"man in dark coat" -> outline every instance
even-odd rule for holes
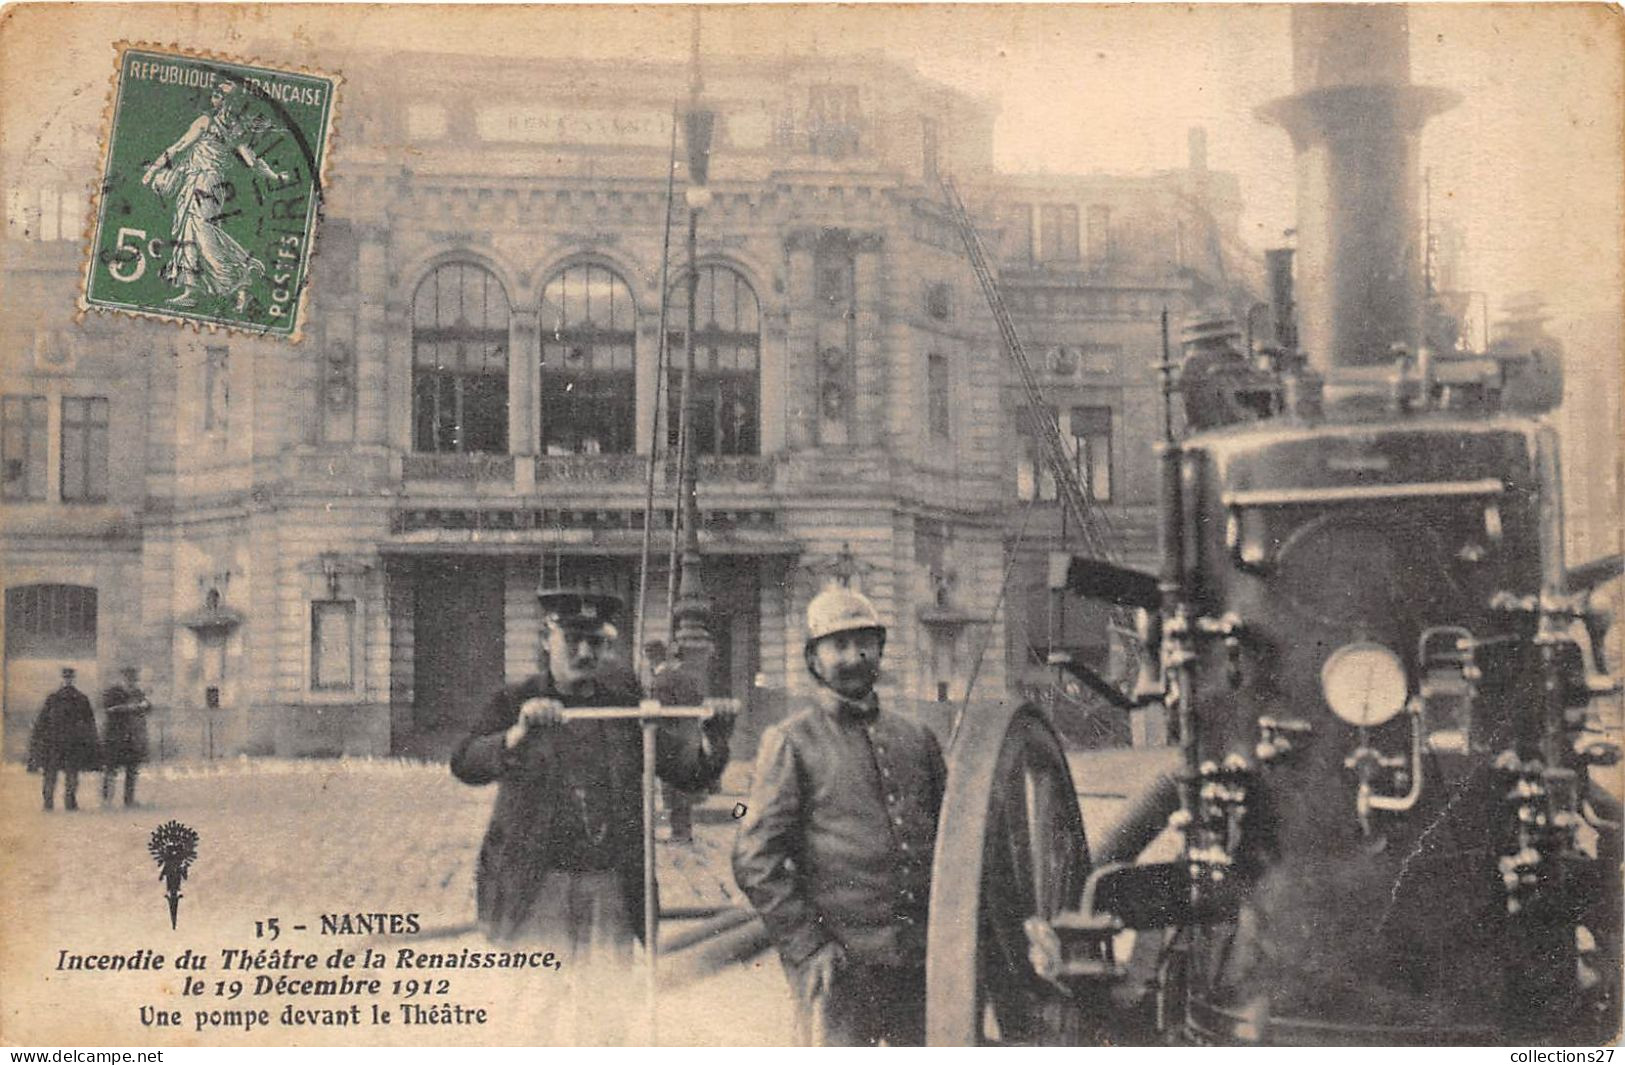
[[[43,771],[43,808],[48,811],[54,809],[54,792],[59,771],[65,776],[64,805],[67,811],[77,810],[78,772],[98,769],[101,763],[94,711],[88,698],[74,686],[76,670],[65,667],[62,671],[62,686],[47,697],[31,732],[29,768]]]
[[[540,594],[544,625],[543,671],[494,695],[472,734],[455,750],[450,767],[459,780],[476,785],[499,782],[499,790],[476,868],[477,906],[481,926],[494,942],[533,942],[559,954],[566,970],[576,971],[577,1016],[596,990],[579,983],[583,969],[623,976],[643,927],[643,813],[641,796],[642,732],[637,720],[564,722],[566,707],[635,706],[642,695],[631,671],[612,663],[604,669],[606,630],[621,605],[614,596],[564,590]],[[661,778],[683,787],[706,788],[726,766],[732,717],[719,714],[698,727],[692,722],[669,723],[658,730],[656,771]],[[576,1031],[577,1042],[595,1041],[614,1033]]]
[[[796,1002],[796,1041],[812,1045],[919,1045],[924,1041],[926,924],[933,853],[947,770],[937,740],[923,725],[883,710],[874,691],[886,635],[873,606],[862,594],[837,586],[816,596],[808,608],[807,666],[821,687],[817,704],[768,729],[762,737],[751,794],[733,854],[735,876],[777,943]]]
[[[147,759],[149,751],[146,717],[152,706],[138,684],[138,672],[135,666],[125,666],[122,671],[123,682],[110,687],[103,692],[104,720],[102,752],[105,765],[102,782],[102,800],[104,806],[111,805],[115,779],[121,767],[125,773],[123,801],[126,807],[135,805],[135,791],[139,765]]]

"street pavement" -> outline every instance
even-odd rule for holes
[[[288,947],[327,955],[339,948],[490,949],[474,928],[474,865],[496,789],[463,786],[440,764],[390,760],[242,760],[150,767],[140,776],[139,808],[101,807],[98,775],[83,775],[77,813],[40,810],[40,778],[11,765],[0,767],[0,836],[10,921],[0,943],[0,1040],[13,1045],[249,1042],[318,1044],[432,1042],[529,1044],[540,1040],[508,988],[494,987],[490,974],[450,973],[451,999],[492,1003],[493,1022],[481,1028],[272,1028],[243,1035],[215,1030],[193,1031],[190,1001],[180,1031],[141,1027],[137,1019],[141,1005],[179,1006],[182,974],[61,971],[59,954],[128,954],[145,947],[174,957],[187,947],[210,951]],[[789,1040],[790,1004],[776,956],[744,925],[664,959],[657,1038],[671,1044],[783,1045]],[[750,766],[737,762],[697,812],[694,844],[662,843],[657,847],[663,907],[691,913],[743,903],[729,870],[735,804],[747,799]],[[1155,767],[1141,752],[1104,752],[1075,759],[1074,770],[1092,837]],[[182,888],[177,927],[171,930],[165,889],[147,845],[154,828],[174,819],[199,833],[198,855]],[[380,937],[322,935],[322,914],[415,913],[420,935]],[[690,938],[702,922],[691,917],[665,922],[661,940]],[[635,976],[625,991],[634,1005],[643,1002]],[[632,1025],[627,1040],[640,1041],[645,1030]],[[209,981],[231,976],[210,968]],[[209,1006],[243,1006],[243,999]]]

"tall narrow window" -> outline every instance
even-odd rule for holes
[[[922,117],[922,169],[924,180],[929,184],[933,184],[939,179],[939,137],[937,119],[929,117]]]
[[[491,272],[475,264],[455,262],[438,267],[418,285],[413,304],[413,360],[414,448],[421,452],[506,452],[508,448],[508,351],[510,304],[501,283]]]
[[[809,149],[812,154],[835,158],[839,158],[856,153],[860,147],[861,115],[859,107],[859,90],[857,85],[814,85],[809,88]]]
[[[9,500],[45,500],[47,487],[48,412],[46,398],[42,396],[9,395],[0,400],[0,475],[0,497]]]
[[[1100,502],[1109,502],[1112,496],[1111,432],[1112,412],[1110,407],[1072,407],[1069,413],[1069,429],[1080,480],[1091,498]]]
[[[636,310],[629,286],[618,274],[603,266],[579,263],[554,276],[544,288],[541,306],[541,448],[545,455],[630,453],[635,447],[635,366]]]
[[[206,351],[203,415],[203,429],[207,432],[226,433],[229,427],[230,377],[230,350],[225,347],[208,347]]]
[[[348,690],[354,687],[354,641],[355,602],[347,600],[313,602],[311,617],[311,687],[320,690]]]
[[[1009,205],[1004,212],[1004,245],[1007,259],[1020,263],[1032,263],[1034,258],[1033,223],[1033,209],[1031,204],[1018,203]]]
[[[740,274],[727,266],[709,265],[700,267],[697,294],[696,371],[692,411],[696,453],[718,455],[757,454],[759,449],[759,383],[760,337],[759,306],[753,289]],[[682,371],[686,358],[686,335],[681,329],[669,332],[669,349],[672,369],[668,391],[668,447],[676,448],[682,401]],[[680,279],[672,294],[673,317],[686,322],[687,277]]]
[[[40,192],[40,226],[38,240],[53,241],[60,239],[62,235],[60,225],[60,195],[56,188],[42,188]]]
[[[1086,215],[1086,230],[1087,250],[1090,262],[1098,264],[1104,262],[1110,257],[1111,247],[1111,211],[1109,207],[1098,205],[1093,205],[1088,208]]]
[[[946,356],[936,353],[927,355],[927,390],[929,431],[932,437],[944,440],[951,438],[949,366]]]
[[[99,397],[63,397],[62,404],[61,444],[61,497],[64,502],[101,502],[107,499],[108,432],[108,399]]]
[[[1054,501],[1057,497],[1057,484],[1043,444],[1042,428],[1030,411],[1025,408],[1018,413],[1016,421],[1018,436],[1017,471],[1017,496],[1022,501]],[[1049,417],[1055,417],[1055,408],[1048,408]]]
[[[1075,205],[1045,204],[1039,210],[1040,248],[1042,259],[1048,262],[1073,262],[1079,259],[1078,211]]]

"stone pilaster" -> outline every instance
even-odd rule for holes
[[[538,432],[537,415],[539,403],[534,397],[538,386],[538,310],[533,307],[513,307],[510,319],[508,416],[509,424],[509,450],[515,457],[516,465],[526,462],[537,453]]]
[[[885,443],[887,415],[887,362],[890,355],[901,357],[902,353],[890,353],[885,350],[881,325],[885,301],[883,289],[884,241],[882,234],[860,234],[852,238],[854,281],[854,315],[853,348],[855,391],[853,399],[855,416],[849,424],[849,440],[859,446],[877,446]]]
[[[356,397],[356,440],[361,443],[386,443],[393,421],[391,407],[396,391],[404,390],[408,416],[401,424],[409,424],[410,374],[390,374],[388,329],[391,318],[388,312],[389,275],[386,238],[381,231],[369,229],[363,232],[358,253],[358,288],[360,299],[355,347]]]
[[[786,289],[785,354],[782,379],[784,386],[784,442],[792,451],[816,446],[815,428],[817,413],[817,344],[814,265],[815,231],[808,229],[791,230],[786,238]]]

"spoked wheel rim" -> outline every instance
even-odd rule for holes
[[[958,1045],[992,1042],[1048,1045],[1080,1043],[1088,1037],[1090,1005],[1034,975],[1023,922],[1035,915],[1047,918],[1077,905],[1090,867],[1087,843],[1070,772],[1056,735],[1038,710],[1026,705],[967,719],[957,743],[942,816],[934,877],[928,957],[928,1034],[933,1044]]]

